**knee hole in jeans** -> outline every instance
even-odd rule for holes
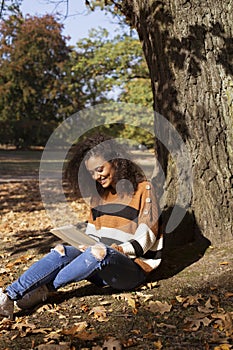
[[[106,246],[100,243],[99,243],[95,244],[95,245],[91,247],[91,252],[96,259],[100,261],[104,259],[107,253],[107,251]]]
[[[54,250],[56,250],[60,255],[64,256],[65,254],[65,249],[63,245],[61,244],[59,244],[55,246]]]

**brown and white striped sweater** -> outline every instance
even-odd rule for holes
[[[108,192],[105,198],[93,198],[91,201],[91,210],[86,232],[86,234],[107,245],[117,244],[118,250],[125,254],[141,266],[145,272],[149,273],[159,265],[161,261],[162,248],[163,244],[163,239],[162,235],[158,234],[158,214],[156,198],[153,187],[150,182],[145,181],[138,184],[137,191],[131,196],[118,197],[117,193]]]

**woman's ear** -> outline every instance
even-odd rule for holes
[[[112,166],[116,169],[118,166],[118,159],[115,159],[111,160],[111,162]]]

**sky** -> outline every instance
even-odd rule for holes
[[[95,28],[101,27],[106,28],[113,36],[119,29],[119,25],[117,24],[117,20],[113,19],[110,14],[106,15],[104,11],[99,10],[89,13],[85,4],[85,0],[69,0],[69,4],[68,15],[62,22],[64,26],[63,34],[66,36],[70,36],[72,38],[67,43],[71,45],[75,45],[78,40],[84,37],[87,37],[90,29]],[[54,14],[58,12],[65,16],[66,14],[66,6],[60,1],[50,0],[23,0],[22,3],[21,10],[24,14],[35,15]],[[56,7],[56,3],[60,3],[60,7]]]

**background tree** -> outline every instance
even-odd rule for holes
[[[57,22],[53,16],[48,15],[41,17],[29,17],[24,18],[19,14],[11,16],[0,24],[1,35],[0,40],[0,117],[2,121],[8,122],[8,129],[11,129],[12,135],[18,146],[25,146],[43,142],[45,136],[46,140],[52,130],[49,126],[66,117],[66,107],[72,105],[72,101],[67,91],[67,76],[66,72],[69,58],[70,50],[66,43],[66,38],[61,35],[62,26]],[[47,130],[46,136],[41,135]]]
[[[1,0],[0,3],[0,19],[4,18],[9,16],[9,14],[16,13],[16,14],[20,12],[20,7],[22,3],[22,0],[14,0],[16,1],[8,0]]]
[[[137,103],[144,105],[152,105],[152,95],[148,70],[139,40],[131,35],[122,34],[110,39],[109,33],[104,29],[92,30],[87,38],[80,39],[76,46],[71,48],[66,46],[65,40],[60,33],[62,26],[51,16],[23,18],[20,11],[2,22],[2,34],[0,44],[1,58],[0,62],[2,70],[0,82],[0,115],[2,130],[7,129],[8,133],[4,133],[1,138],[2,142],[10,142],[22,147],[33,145],[44,144],[57,123],[85,106],[89,106],[108,101],[115,100]],[[151,136],[130,128],[125,128],[123,137],[134,135],[139,144],[143,140],[145,144],[152,145],[154,141]],[[111,132],[116,132],[116,128],[112,128]]]
[[[78,41],[75,50],[77,54],[73,56],[73,64],[72,71],[74,75],[74,79],[82,85],[83,98],[86,106],[94,105],[112,100],[138,104],[152,108],[153,99],[148,69],[139,40],[135,36],[129,35],[123,33],[111,38],[106,29],[99,28],[90,31],[89,36]],[[135,143],[143,143],[148,146],[153,146],[154,140],[152,136],[144,131],[129,127],[123,128],[123,124],[121,129],[111,128],[111,133],[116,136],[120,132],[122,137],[126,137],[135,139]],[[112,110],[110,116],[106,115],[105,123],[109,123],[112,118]],[[122,122],[121,117],[117,114],[114,121]],[[148,125],[148,123],[144,116],[143,124]],[[154,125],[149,125],[152,129]]]

